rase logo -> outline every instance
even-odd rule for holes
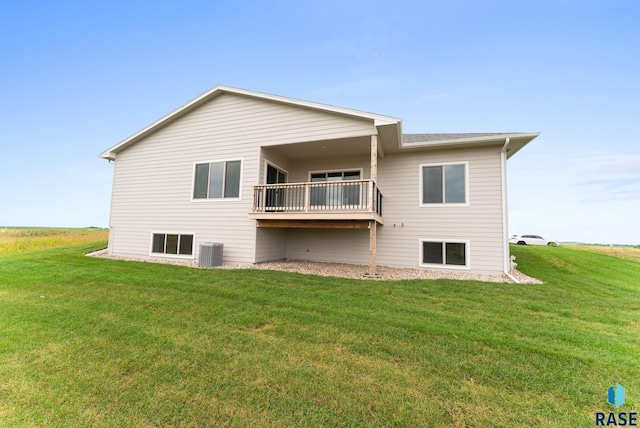
[[[616,406],[617,407],[621,406],[625,401],[625,389],[621,384],[616,383],[616,385],[608,388],[608,403]]]
[[[637,421],[637,412],[621,412],[617,413],[611,412],[607,414],[602,412],[597,412],[595,416],[595,426],[638,426]],[[625,388],[616,382],[615,386],[608,387],[607,402],[613,405],[617,408],[623,405],[625,401]]]

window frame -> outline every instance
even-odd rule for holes
[[[311,169],[308,173],[308,182],[312,182],[311,179],[313,174],[321,174],[338,173],[338,172],[342,173],[342,178],[344,178],[344,172],[354,172],[358,171],[360,174],[360,178],[357,180],[364,180],[363,175],[363,168],[359,167],[354,168],[343,168],[328,170],[323,170],[311,171]],[[351,181],[349,180],[339,180],[342,181]]]
[[[262,181],[266,186],[267,182],[267,174],[268,166],[270,166],[286,174],[286,182],[281,184],[285,184],[289,183],[289,178],[290,174],[289,171],[281,167],[275,163],[267,159],[264,159],[263,177]]]
[[[418,265],[422,268],[438,269],[457,270],[471,270],[471,247],[470,240],[460,239],[425,238],[419,238],[419,256]],[[461,243],[465,245],[465,265],[458,265],[446,264],[446,243]],[[437,243],[441,243],[443,247],[443,264],[428,263],[424,263],[423,260],[424,242]]]
[[[196,238],[196,234],[193,232],[186,232],[164,231],[151,231],[151,235],[149,253],[149,257],[171,258],[180,259],[195,259]],[[179,253],[181,237],[184,235],[188,235],[192,236],[191,254],[174,254],[166,253],[166,245],[167,235],[178,235],[178,240],[177,247]],[[155,235],[165,235],[165,253],[158,253],[153,251],[154,241]]]
[[[240,157],[236,158],[229,158],[206,161],[197,161],[193,163],[191,187],[191,202],[195,202],[200,203],[204,202],[237,201],[242,201],[243,170],[244,164],[244,158]],[[195,198],[196,172],[197,165],[201,165],[206,164],[210,165],[214,163],[224,163],[224,170],[226,173],[227,162],[235,162],[240,161],[240,169],[238,189],[238,197],[226,197],[212,198],[208,197],[204,198]],[[207,195],[210,191],[209,185],[210,181],[211,167],[209,166],[209,172],[207,183]],[[225,182],[226,178],[224,176],[222,186],[223,196],[224,194]]]
[[[419,207],[461,207],[470,205],[469,178],[469,161],[454,161],[450,162],[424,163],[419,165]],[[465,182],[464,184],[465,202],[448,203],[445,201],[446,197],[446,176],[444,172],[446,166],[451,166],[454,165],[464,165]],[[424,184],[423,171],[423,167],[437,167],[439,166],[443,167],[443,175],[442,188],[443,202],[435,203],[425,203],[423,197],[423,188]]]

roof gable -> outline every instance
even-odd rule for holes
[[[223,94],[233,94],[256,98],[303,108],[315,110],[357,118],[372,120],[375,126],[400,125],[401,120],[398,118],[350,109],[318,103],[241,89],[218,85],[212,89],[204,93],[134,134],[99,155],[106,159],[115,159],[115,154],[185,115],[204,104]]]

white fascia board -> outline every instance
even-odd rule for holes
[[[128,145],[133,143],[142,137],[171,122],[202,103],[214,97],[223,93],[229,93],[236,94],[304,107],[312,109],[332,112],[344,115],[352,116],[373,120],[375,126],[394,124],[400,123],[400,119],[392,117],[318,103],[242,89],[218,85],[217,86],[195,98],[184,105],[166,115],[102,153],[99,156],[106,159],[113,160],[117,151]]]
[[[104,152],[103,151],[100,155],[99,153],[99,157],[107,160],[112,161],[116,159],[116,154],[111,151],[112,150],[108,150]]]
[[[446,146],[463,145],[470,145],[488,142],[504,142],[505,138],[510,138],[511,140],[518,139],[525,139],[532,140],[537,137],[540,133],[536,133],[501,134],[497,135],[454,139],[429,141],[405,144],[401,140],[399,148],[404,150],[409,149],[414,149]]]

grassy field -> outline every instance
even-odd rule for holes
[[[446,280],[370,281],[329,278],[256,270],[202,270],[183,267],[89,258],[82,254],[104,247],[104,241],[0,254],[0,426],[204,426],[594,426],[595,412],[616,410],[606,403],[607,388],[617,382],[627,387],[627,402],[619,411],[638,410],[640,391],[640,261],[571,248],[511,247],[523,272],[545,281],[544,285],[519,285]]]
[[[640,258],[640,247],[607,246],[585,245],[577,245],[572,247],[588,251],[593,251],[605,254],[617,256],[621,257],[634,258]]]
[[[108,229],[91,228],[81,229],[49,228],[16,228],[0,227],[0,255],[17,252],[33,250],[43,248],[57,247],[70,244],[75,244],[85,242],[94,242],[108,239]]]

